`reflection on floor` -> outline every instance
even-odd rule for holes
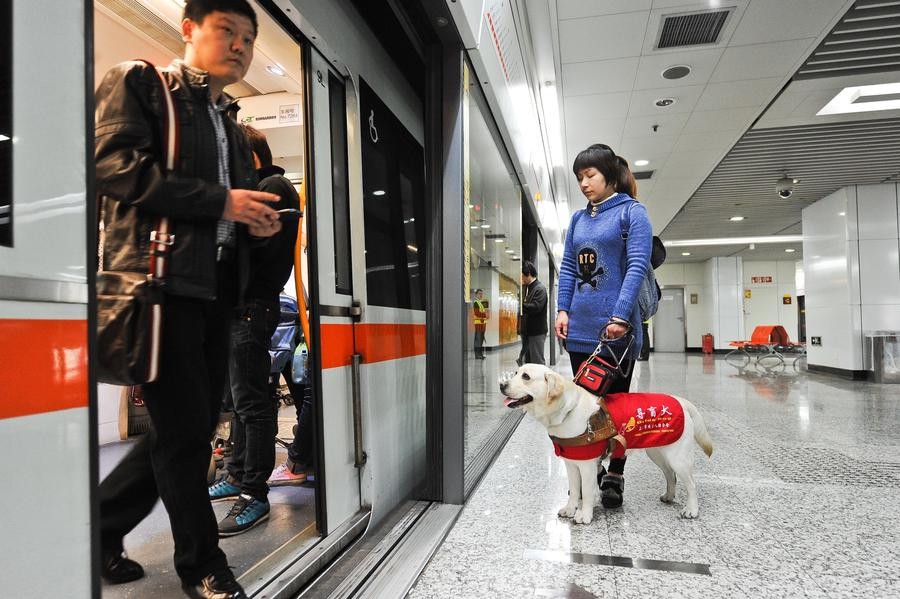
[[[501,420],[508,414],[509,410],[503,406],[498,389],[498,376],[502,371],[513,370],[517,367],[515,361],[519,354],[520,346],[516,345],[486,352],[485,359],[475,359],[473,352],[466,352],[466,369],[467,373],[465,399],[465,463],[468,464],[491,435],[498,427]]]
[[[661,473],[644,454],[633,455],[627,466],[624,508],[607,511],[598,505],[592,525],[578,525],[555,514],[566,501],[566,475],[541,426],[526,416],[469,502],[459,520],[409,595],[413,599],[439,598],[618,597],[900,597],[900,519],[896,505],[900,483],[900,387],[812,375],[789,368],[775,375],[758,369],[739,371],[715,357],[687,354],[656,354],[636,367],[634,390],[663,391],[688,397],[704,415],[716,448],[710,460],[697,449],[695,472],[700,498],[700,519],[687,522],[676,517],[685,493],[680,484],[674,507],[657,501],[665,485]],[[569,376],[568,363],[560,363],[559,370]],[[613,560],[610,556],[622,556],[633,560]]]
[[[269,497],[271,509],[268,521],[241,535],[220,540],[220,545],[225,552],[236,576],[239,576],[284,543],[300,534],[316,537],[314,493],[315,483],[311,481],[302,486],[292,487],[275,487],[270,490]],[[102,594],[104,598],[169,598],[182,596],[179,579],[175,573],[172,559],[173,545],[167,514],[162,504],[158,502],[152,513],[125,539],[125,547],[130,557],[143,565],[146,574],[144,578],[131,584],[111,586],[104,583]],[[100,447],[100,480],[119,462],[134,441],[130,440]],[[291,429],[296,420],[294,406],[284,406],[279,413],[279,436],[283,439],[291,440]],[[229,500],[212,504],[218,520],[224,518],[232,504]],[[286,458],[286,450],[277,445],[276,465]]]

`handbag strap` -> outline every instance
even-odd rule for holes
[[[150,66],[157,75],[160,81],[164,103],[163,124],[162,131],[163,165],[167,174],[175,171],[180,145],[180,125],[177,115],[173,98],[167,82],[161,70],[147,60],[139,60]],[[149,276],[155,279],[164,279],[167,266],[167,255],[175,241],[175,236],[172,234],[168,217],[161,217],[158,222],[150,237],[151,242]]]

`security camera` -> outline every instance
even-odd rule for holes
[[[776,181],[776,192],[781,199],[787,199],[791,197],[794,189],[793,187],[795,183],[800,181],[786,176]]]

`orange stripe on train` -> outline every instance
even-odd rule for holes
[[[332,368],[350,365],[350,357],[354,353],[353,338],[355,328],[357,350],[362,354],[364,363],[372,363],[411,357],[425,354],[426,328],[424,324],[381,324],[361,323],[356,325],[344,324],[324,324],[320,325],[322,352],[323,356],[322,363],[323,368]]]
[[[80,407],[88,407],[87,347],[87,320],[76,320],[0,319],[0,419],[24,416]]]

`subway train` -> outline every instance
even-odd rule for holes
[[[254,60],[245,79],[226,90],[240,101],[237,119],[265,133],[276,160],[304,199],[306,209],[296,247],[295,271],[284,293],[306,299],[316,461],[304,486],[274,490],[273,515],[264,529],[224,547],[251,596],[292,597],[352,549],[369,565],[418,522],[437,535],[458,512],[434,501],[462,501],[510,431],[513,417],[487,431],[477,447],[464,448],[463,357],[470,282],[447,276],[470,266],[461,235],[484,245],[471,269],[487,272],[476,284],[495,288],[496,314],[504,313],[504,343],[514,340],[522,246],[523,190],[482,93],[449,22],[453,17],[443,3],[252,0],[260,22]],[[141,58],[162,67],[182,54],[180,23],[184,2],[169,0],[104,0],[60,3],[14,1],[3,7],[3,197],[0,257],[0,319],[3,471],[16,493],[17,516],[4,526],[3,596],[41,597],[63,587],[69,596],[172,596],[176,593],[167,520],[161,506],[126,541],[130,555],[158,574],[124,587],[101,585],[98,571],[96,487],[140,433],[139,404],[129,390],[97,383],[92,359],[96,356],[94,274],[96,269],[97,215],[93,179],[93,92],[106,71],[119,62]],[[540,236],[540,216],[530,202],[531,257],[550,275],[552,238]],[[469,128],[490,151],[470,158],[463,150],[463,130]],[[279,436],[292,436],[293,408],[281,409]],[[463,188],[484,195],[465,208]],[[456,358],[442,360],[442,348],[460,347]],[[463,184],[463,161],[474,173]],[[501,346],[499,329],[490,344]]]
[[[292,275],[282,293],[300,303],[296,323],[308,349],[308,375],[300,397],[278,378],[276,464],[295,438],[307,442],[314,455],[300,480],[271,488],[269,520],[219,543],[250,597],[528,597],[661,596],[845,596],[898,595],[890,493],[900,487],[894,430],[900,398],[888,383],[900,381],[900,272],[898,262],[900,107],[898,103],[900,1],[887,0],[249,0],[260,22],[247,77],[225,89],[238,100],[237,120],[261,131],[303,202]],[[98,382],[97,300],[98,222],[94,158],[95,90],[110,67],[137,58],[162,66],[183,55],[183,0],[9,0],[0,5],[0,467],[3,479],[0,597],[180,597],[169,520],[161,503],[124,541],[129,556],[144,565],[144,578],[118,586],[102,581],[98,486],[150,426],[137,391]],[[606,142],[631,164],[639,198],[669,253],[658,271],[659,310],[644,331],[652,356],[635,364],[633,390],[683,394],[707,417],[717,454],[695,468],[702,495],[700,520],[679,523],[644,482],[640,459],[629,461],[625,509],[599,512],[588,529],[556,516],[565,493],[565,471],[543,432],[502,402],[496,382],[517,367],[523,311],[523,266],[531,262],[548,292],[545,362],[568,376],[569,356],[552,329],[571,219],[586,203],[570,166],[580,149]],[[227,416],[210,444],[212,477],[228,458]],[[593,288],[605,273],[596,250],[580,284]],[[304,395],[311,406],[309,427],[296,427]]]

